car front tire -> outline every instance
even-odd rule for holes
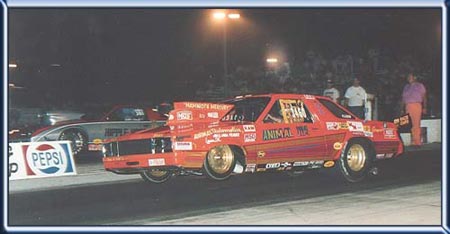
[[[75,156],[79,154],[79,153],[87,150],[87,141],[88,141],[86,136],[81,130],[75,129],[67,129],[69,130],[64,130],[60,135],[58,139],[59,140],[66,140],[71,142],[71,146],[73,155]]]
[[[171,178],[172,174],[172,172],[165,170],[150,169],[140,173],[141,176],[144,181],[154,183],[161,183],[165,182]]]
[[[213,148],[207,153],[204,164],[204,170],[209,178],[216,180],[224,180],[230,177],[233,171],[236,164],[236,159],[233,151],[230,146],[226,145],[221,145]]]

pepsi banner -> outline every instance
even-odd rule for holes
[[[51,177],[67,175],[75,175],[77,174],[69,141],[53,141],[49,142],[39,142],[17,143],[9,143],[9,180],[33,178]]]

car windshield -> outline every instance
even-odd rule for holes
[[[224,102],[224,103],[229,104],[233,104],[234,108],[229,111],[222,119],[222,121],[248,121],[252,122],[256,121],[262,112],[266,107],[269,101],[270,101],[270,97],[252,97],[254,98],[236,99],[233,100]]]
[[[99,107],[91,107],[85,108],[85,113],[87,113],[83,116],[82,117],[83,120],[91,121],[95,120],[99,120],[107,114],[112,108],[111,106],[103,106]]]

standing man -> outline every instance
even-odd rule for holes
[[[358,117],[362,119],[365,119],[365,113],[364,109],[365,107],[365,103],[367,96],[365,89],[360,86],[360,81],[356,76],[353,80],[353,85],[347,89],[344,96],[345,96],[345,105],[348,106],[349,110],[353,113]]]
[[[426,90],[423,84],[417,81],[416,77],[413,73],[409,73],[407,77],[408,84],[404,87],[402,95],[402,112],[405,111],[410,115],[412,123],[411,133],[412,137],[412,142],[414,146],[419,146],[422,144],[421,139],[421,130],[420,125],[422,114],[426,114],[427,101],[426,96]]]
[[[333,101],[337,103],[340,96],[340,95],[339,91],[335,88],[332,80],[327,80],[327,88],[324,90],[323,95],[324,96],[330,97]]]

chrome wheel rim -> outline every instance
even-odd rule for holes
[[[361,145],[357,144],[353,144],[349,149],[347,153],[347,162],[349,169],[356,172],[360,171],[364,167],[366,159],[366,153],[364,149]]]
[[[221,174],[225,173],[229,171],[233,162],[233,153],[230,147],[226,145],[222,146],[218,146],[210,150],[210,151],[207,156],[208,158],[208,163],[211,169],[216,173]]]
[[[80,133],[72,132],[65,132],[61,135],[60,140],[65,140],[70,141],[72,146],[72,150],[75,154],[81,151],[83,147],[84,143],[84,139],[80,135]]]

